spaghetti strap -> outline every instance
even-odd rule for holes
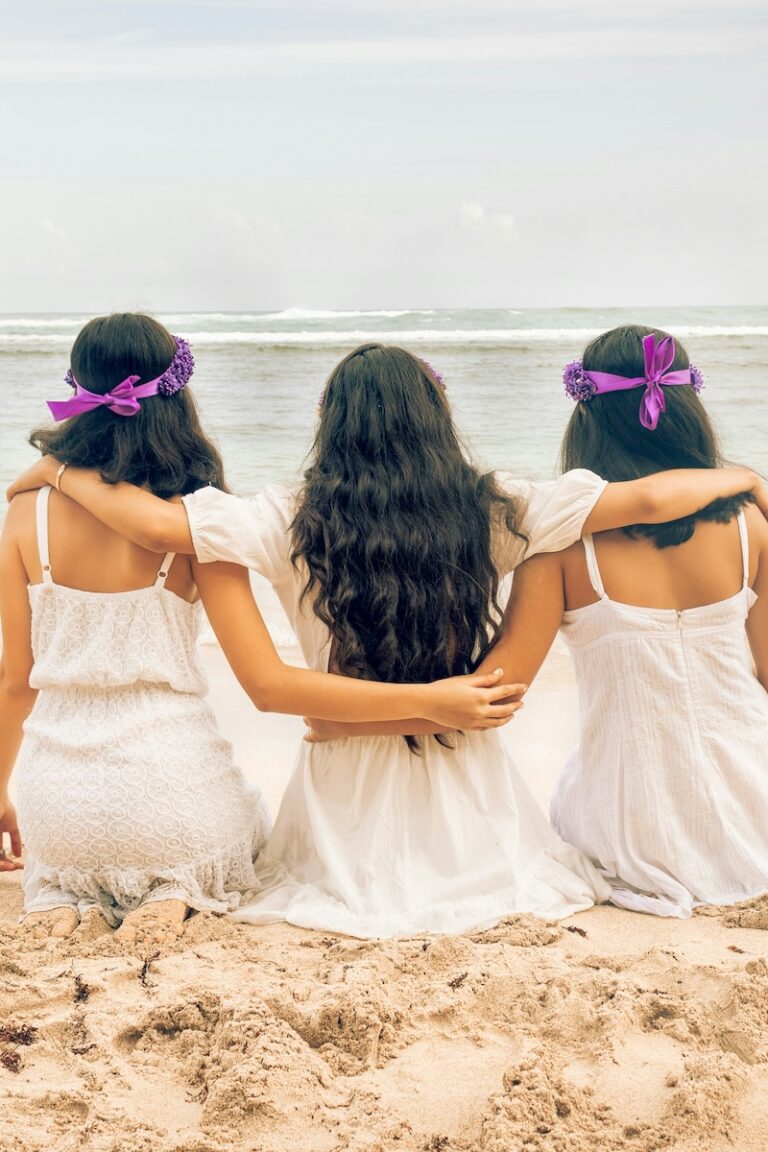
[[[737,518],[739,530],[742,560],[743,574],[743,588],[748,587],[749,579],[749,540],[745,516],[743,508],[738,511]]]
[[[593,589],[598,596],[602,599],[607,598],[600,573],[595,550],[592,535],[585,535],[582,541],[584,547],[589,577]]]
[[[38,490],[36,501],[36,522],[38,551],[42,574],[42,582],[49,584],[53,583],[50,564],[48,532],[48,507],[51,488],[47,485]]]
[[[175,553],[169,552],[164,557],[160,565],[154,585],[156,587],[164,588],[171,566],[175,558]]]

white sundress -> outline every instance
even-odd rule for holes
[[[499,731],[471,731],[457,737],[456,749],[446,748],[430,737],[422,739],[422,755],[412,755],[401,736],[372,736],[301,746],[270,838],[257,863],[258,894],[233,914],[237,921],[254,924],[276,920],[361,937],[399,937],[427,932],[452,933],[491,925],[507,914],[526,912],[561,918],[607,898],[610,890],[585,856],[557,838],[511,761]],[[307,572],[291,564],[291,524],[295,513],[296,492],[275,485],[250,502],[208,488],[184,498],[199,561],[225,560],[250,566],[271,581],[294,629],[309,667],[326,672],[332,637],[301,596]],[[605,484],[591,473],[580,472],[539,487],[509,480],[507,486],[531,503],[525,525],[532,551],[565,547],[580,535],[582,525]],[[500,570],[510,570],[520,558],[523,545],[506,533],[497,541]]]
[[[573,656],[580,693],[581,729],[579,746],[568,761],[551,800],[552,825],[598,865],[612,887],[612,902],[628,909],[687,918],[696,904],[730,904],[768,891],[768,695],[756,678],[744,624],[756,596],[748,584],[748,537],[743,512],[738,515],[743,574],[742,590],[721,602],[685,610],[642,608],[610,600],[605,591],[591,538],[584,539],[589,576],[599,601],[565,613],[561,631]]]
[[[213,712],[203,697],[207,684],[195,650],[200,610],[164,587],[173,556],[165,556],[154,585],[126,592],[96,593],[55,584],[48,551],[48,487],[37,494],[37,527],[42,583],[29,585],[34,663],[29,684],[41,690],[27,722],[17,768],[17,809],[26,855],[24,873],[25,913],[74,904],[82,912],[97,906],[113,927],[145,900],[180,898],[196,910],[231,911],[256,888],[253,859],[269,831],[269,813],[259,792],[249,787],[232,761],[231,746],[219,735]]]

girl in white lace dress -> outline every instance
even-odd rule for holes
[[[430,368],[402,350],[373,345],[346,357],[331,376],[322,407],[313,460],[303,492],[274,486],[250,502],[207,487],[184,498],[184,510],[125,486],[107,490],[81,469],[66,469],[63,489],[117,529],[148,547],[195,551],[199,560],[244,562],[271,580],[292,623],[309,667],[342,669],[355,676],[425,676],[470,668],[494,618],[490,605],[499,579],[528,553],[566,547],[587,527],[599,530],[641,519],[658,521],[693,510],[719,493],[734,493],[756,481],[743,470],[676,474],[607,487],[593,472],[577,471],[549,484],[527,484],[504,474],[482,477],[465,461],[455,438],[444,391]],[[589,906],[609,893],[587,859],[553,834],[495,733],[468,732],[438,741],[429,734],[442,728],[412,719],[403,725],[349,725],[342,739],[302,746],[271,837],[257,864],[258,893],[233,915],[250,924],[274,919],[362,936],[462,931],[519,910],[559,917]],[[45,462],[19,483],[35,484],[55,466]],[[399,733],[421,734],[418,748]]]
[[[258,886],[253,862],[269,831],[270,819],[259,790],[247,786],[204,698],[206,684],[195,647],[199,620],[198,588],[238,676],[260,707],[299,713],[318,706],[326,716],[406,717],[413,711],[471,725],[496,726],[510,717],[517,705],[494,704],[513,689],[492,676],[427,685],[375,685],[284,666],[277,657],[251,594],[246,569],[220,564],[196,573],[188,557],[157,556],[116,535],[59,492],[46,487],[13,499],[0,543],[0,609],[3,631],[3,660],[0,681],[0,850],[6,833],[14,854],[20,853],[19,826],[27,852],[24,879],[27,930],[66,935],[88,909],[98,909],[114,927],[127,918],[125,934],[152,931],[159,917],[168,931],[178,930],[186,910],[234,911]],[[109,483],[131,479],[167,497],[223,480],[219,456],[201,431],[186,383],[193,367],[188,347],[147,316],[126,315],[96,319],[82,330],[72,350],[73,399],[50,404],[55,416],[67,423],[35,432],[33,442],[77,463],[93,465]],[[18,821],[6,789],[26,721],[17,767]],[[3,851],[5,866],[18,864]]]
[[[743,493],[671,523],[600,533],[557,555],[535,557],[518,570],[504,637],[491,657],[519,676],[532,679],[559,626],[572,653],[580,692],[581,736],[551,799],[554,828],[589,856],[611,885],[613,902],[628,909],[686,918],[698,903],[728,904],[768,892],[768,523]],[[719,459],[714,433],[697,394],[701,379],[681,345],[660,331],[630,326],[609,331],[588,346],[581,361],[567,366],[566,383],[577,404],[563,442],[563,466],[591,465],[615,480],[676,465],[703,469],[702,480],[711,475]]]

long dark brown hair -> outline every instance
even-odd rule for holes
[[[401,348],[372,343],[361,346],[342,360],[329,377],[321,406],[319,424],[293,525],[292,562],[305,561],[309,573],[304,595],[312,594],[313,610],[332,633],[332,665],[348,675],[390,682],[425,682],[470,671],[498,628],[500,612],[497,600],[499,579],[492,560],[491,525],[498,524],[519,537],[519,503],[499,490],[492,474],[482,474],[467,460],[459,441],[443,391],[429,365]]]
[[[38,428],[30,435],[30,443],[44,454],[51,454],[64,463],[97,470],[104,481],[113,484],[123,481],[146,487],[162,498],[186,494],[208,484],[226,489],[221,454],[202,430],[193,395],[187,387],[170,396],[160,395],[142,399],[140,412],[130,417],[120,417],[104,406],[70,418],[60,424]],[[98,317],[88,322],[76,337],[71,354],[71,370],[79,385],[93,393],[104,394],[130,375],[138,375],[142,383],[156,378],[169,367],[177,350],[173,336],[152,317],[134,312]]]
[[[638,418],[642,389],[638,388],[596,395],[586,402],[577,402],[565,433],[561,448],[561,466],[564,471],[574,468],[588,468],[611,482],[631,480],[665,470],[681,468],[712,469],[724,464],[715,432],[704,407],[692,386],[682,385],[665,387],[666,408],[654,430],[645,429]],[[606,372],[631,378],[645,375],[642,339],[652,331],[660,341],[668,335],[665,331],[634,325],[626,325],[607,331],[586,346],[582,362],[585,371]],[[752,496],[746,492],[733,497],[715,500],[695,514],[663,524],[629,526],[623,530],[630,537],[649,536],[658,548],[679,545],[692,538],[697,521],[728,522]],[[675,357],[670,370],[689,368],[688,354],[680,342],[675,340]]]

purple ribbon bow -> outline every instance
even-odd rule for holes
[[[583,375],[595,385],[595,393],[602,393],[646,385],[639,411],[640,422],[647,430],[654,430],[657,426],[660,414],[666,410],[666,400],[661,386],[679,385],[683,384],[696,386],[691,368],[669,372],[675,356],[675,345],[672,337],[666,336],[657,346],[654,332],[642,339],[644,358],[644,373],[642,377],[630,378],[599,372],[587,372]]]
[[[160,376],[137,386],[136,382],[142,378],[138,375],[132,375],[126,378],[107,393],[101,394],[91,392],[81,386],[75,378],[70,367],[64,379],[70,386],[75,388],[75,394],[65,401],[47,401],[56,422],[105,406],[117,415],[128,417],[135,416],[141,409],[140,400],[157,395],[171,396],[185,387],[194,370],[194,358],[188,343],[184,338],[174,336],[176,351],[171,364]]]
[[[133,375],[128,377],[107,393],[101,394],[90,392],[77,383],[75,395],[64,401],[47,401],[55,421],[60,421],[86,412],[101,406],[105,406],[118,415],[128,417],[136,415],[140,409],[139,400],[158,393],[158,380],[154,380],[141,385],[136,386],[139,376]]]

